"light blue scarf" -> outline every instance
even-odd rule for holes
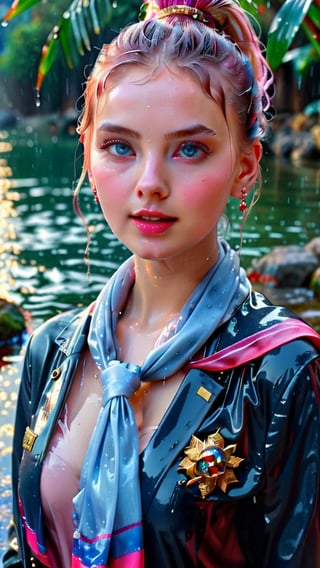
[[[239,265],[238,255],[232,251],[225,241],[221,241],[219,259],[196,288],[183,307],[175,324],[165,328],[156,346],[146,358],[141,366],[119,361],[120,356],[116,338],[116,328],[119,315],[124,309],[135,278],[133,257],[125,262],[113,276],[99,295],[93,315],[88,340],[92,356],[101,371],[103,391],[103,403],[82,468],[79,492],[74,499],[75,521],[75,532],[73,558],[73,567],[100,566],[112,566],[112,559],[117,559],[117,566],[143,567],[143,550],[138,462],[138,433],[134,415],[129,399],[139,387],[141,381],[161,380],[178,372],[204,345],[216,328],[229,319],[250,292],[250,285],[243,270]]]

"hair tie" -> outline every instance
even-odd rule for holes
[[[152,19],[161,19],[171,15],[182,15],[187,16],[195,20],[211,26],[213,25],[214,21],[211,15],[197,8],[185,5],[175,5],[167,7],[162,9],[154,2],[151,2],[142,4],[139,14],[139,20],[142,21]]]

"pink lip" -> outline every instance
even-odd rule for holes
[[[161,234],[165,232],[175,223],[177,219],[166,215],[161,212],[157,211],[144,210],[140,210],[132,215],[130,217],[138,229],[143,235],[148,236],[157,235]]]

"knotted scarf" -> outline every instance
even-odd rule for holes
[[[165,327],[158,341],[141,366],[121,361],[116,338],[116,328],[119,315],[124,309],[135,279],[133,258],[128,259],[111,278],[98,297],[92,319],[88,340],[92,356],[100,369],[103,390],[102,405],[82,468],[79,493],[74,498],[74,519],[75,525],[72,567],[121,567],[143,568],[143,546],[139,476],[138,433],[134,415],[129,399],[139,387],[141,381],[161,380],[178,372],[201,348],[216,328],[229,319],[251,291],[244,271],[239,265],[239,257],[224,240],[219,245],[219,258],[190,296],[176,319]]]

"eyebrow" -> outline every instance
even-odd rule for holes
[[[97,131],[100,132],[108,131],[108,132],[126,135],[135,138],[140,138],[140,134],[137,132],[128,128],[112,123],[107,122],[103,122],[98,128]]]
[[[216,131],[202,124],[196,124],[183,129],[167,133],[165,136],[166,139],[171,140],[179,139],[188,137],[200,134],[205,134],[211,136],[216,136]],[[113,123],[107,122],[103,122],[98,128],[98,132],[108,131],[109,132],[120,134],[132,137],[136,139],[140,139],[141,135],[136,131]]]
[[[215,136],[217,132],[208,127],[204,125],[200,124],[195,124],[187,128],[176,131],[166,134],[166,138],[171,140],[172,139],[178,139],[200,134],[205,134],[211,136]]]

